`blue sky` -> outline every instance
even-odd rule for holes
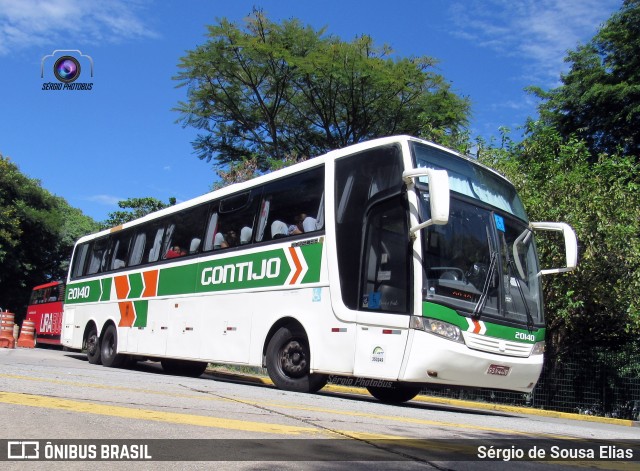
[[[378,45],[387,44],[400,56],[431,56],[439,61],[437,68],[458,95],[469,97],[472,104],[471,135],[491,139],[502,125],[516,130],[530,116],[535,116],[536,101],[522,90],[532,84],[548,88],[557,86],[560,73],[567,70],[563,60],[567,51],[589,40],[607,18],[621,7],[621,0],[331,0],[128,0],[0,0],[0,124],[0,153],[12,159],[26,175],[41,180],[42,186],[100,222],[117,208],[117,201],[131,197],[152,196],[166,202],[172,195],[181,202],[209,191],[216,177],[211,165],[194,156],[191,142],[198,132],[175,123],[179,115],[171,109],[186,95],[173,79],[180,57],[205,40],[206,26],[223,17],[241,23],[255,5],[262,8],[272,20],[294,18],[348,41],[361,34],[370,34]],[[82,72],[77,82],[93,82],[91,91],[42,90],[43,83],[58,81],[53,77],[54,57],[45,60],[44,79],[40,74],[42,57],[62,49],[79,50],[93,59],[94,77],[90,76],[89,63],[81,61]]]

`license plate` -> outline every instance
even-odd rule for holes
[[[507,376],[508,375],[510,371],[510,367],[501,365],[492,364],[488,367],[487,374],[503,376]]]

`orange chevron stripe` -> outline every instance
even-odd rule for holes
[[[295,248],[291,247],[289,247],[290,254],[294,263],[296,267],[296,271],[290,282],[290,284],[295,284],[302,271],[303,268],[296,253]]]
[[[474,323],[474,328],[473,333],[478,334],[480,333],[481,327],[480,323],[476,320],[472,320],[473,325]]]
[[[132,301],[128,301],[126,302],[119,302],[118,304],[120,312],[121,318],[119,323],[119,327],[131,327],[135,319],[135,309]]]
[[[117,299],[126,299],[130,289],[128,278],[125,274],[122,276],[118,276],[114,277]]]
[[[153,297],[157,295],[157,290],[159,270],[152,270],[142,273],[144,281],[145,287],[142,296],[143,298],[148,297]]]

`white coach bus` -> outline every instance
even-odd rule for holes
[[[266,367],[276,387],[312,393],[322,388],[330,375],[365,379],[371,394],[384,402],[401,402],[411,399],[426,385],[485,387],[527,392],[535,386],[543,364],[545,330],[540,275],[575,268],[578,250],[574,232],[564,223],[530,223],[514,187],[500,175],[472,160],[432,143],[401,135],[362,143],[178,204],[115,228],[81,238],[75,246],[66,291],[62,343],[69,348],[86,350],[89,362],[110,367],[121,366],[127,357],[159,360],[166,371],[200,376],[209,362]],[[532,230],[560,231],[564,235],[566,267],[540,271]]]

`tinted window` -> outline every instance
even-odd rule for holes
[[[265,187],[256,237],[256,241],[271,240],[313,232],[323,229],[324,225],[324,167],[322,167],[270,183]]]
[[[352,309],[358,309],[358,304],[360,258],[363,252],[362,242],[365,219],[365,212],[370,200],[383,191],[402,189],[402,174],[403,166],[402,157],[399,147],[394,145],[375,149],[338,159],[336,163],[336,185],[335,189],[336,221],[336,237],[342,297],[345,305]]]

